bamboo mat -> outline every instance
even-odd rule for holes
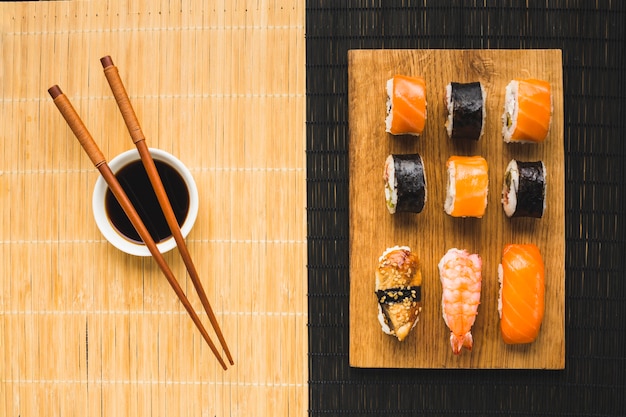
[[[306,9],[307,145],[308,222],[309,318],[309,400],[311,417],[341,416],[438,417],[533,416],[551,417],[626,416],[626,388],[626,251],[626,144],[623,133],[626,129],[626,1],[537,0],[500,2],[445,0],[410,2],[403,0],[360,0],[359,7],[336,1],[308,0]],[[563,65],[563,137],[565,176],[565,370],[452,369],[369,369],[349,367],[350,287],[349,212],[350,156],[348,51],[355,49],[561,49]]]
[[[134,2],[45,2],[0,4],[1,45],[0,66],[0,341],[0,416],[62,415],[67,416],[247,416],[254,415],[305,416],[308,408],[306,264],[305,79],[304,2],[280,1],[140,1]],[[98,60],[107,54],[114,58],[150,145],[173,153],[189,167],[199,187],[200,213],[187,242],[236,364],[223,372],[155,263],[149,258],[138,258],[123,254],[104,241],[91,215],[91,193],[98,175],[45,91],[55,83],[64,90],[108,159],[133,147]],[[203,311],[177,250],[165,256],[197,311]]]

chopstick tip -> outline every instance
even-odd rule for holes
[[[109,55],[102,57],[100,60],[103,67],[104,68],[106,68],[114,65],[112,59]]]
[[[47,90],[52,98],[52,99],[56,99],[59,95],[64,94],[58,85],[54,85]]]

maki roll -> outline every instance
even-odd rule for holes
[[[389,155],[385,162],[383,178],[385,183],[385,193],[387,208],[391,214],[398,212],[408,212],[419,213],[423,210],[427,197],[425,172],[422,160],[419,154],[407,154],[403,155]]]
[[[451,156],[448,160],[446,164],[448,175],[446,199],[444,205],[445,212],[451,216],[456,217],[476,217],[481,218],[484,214],[487,206],[488,184],[488,165],[485,159],[479,156]]]
[[[534,79],[519,79],[510,81],[506,88],[504,110],[502,117],[502,134],[505,142],[531,143],[543,142],[548,134],[551,122],[552,108],[552,97],[550,84],[546,81]]]
[[[483,133],[486,114],[485,101],[486,103],[486,94],[484,89],[480,82],[462,83],[451,82],[446,88],[446,101],[448,112],[448,118],[446,124],[448,136],[453,139],[462,139],[479,140]]]
[[[546,180],[546,170],[543,161],[531,162],[523,162],[513,159],[507,166],[504,177],[502,195],[502,203],[505,214],[509,217],[528,217],[541,218],[545,210]]]
[[[498,311],[500,318],[500,327],[502,338],[506,344],[522,344],[534,342],[538,335],[544,315],[545,305],[545,290],[544,263],[538,247],[533,244],[512,244],[504,246],[501,263],[498,268],[498,273],[500,286],[498,302]]]
[[[403,135],[405,134],[417,136],[421,135],[425,125],[426,115],[426,89],[425,80],[420,77],[412,77],[401,75],[397,75],[387,81],[386,85],[387,97],[388,97],[386,105],[387,114],[385,122],[386,124],[386,132],[396,135]]]
[[[379,259],[379,263],[376,272],[376,294],[378,301],[378,318],[384,333],[395,336],[399,341],[403,341],[417,324],[421,310],[421,290],[422,278],[419,259],[408,246],[395,246],[385,250]]]

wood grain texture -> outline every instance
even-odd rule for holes
[[[563,103],[561,50],[351,50],[348,56],[349,103],[350,215],[350,364],[355,367],[416,368],[533,368],[560,369],[565,366],[565,280]],[[539,338],[531,345],[507,346],[501,340],[497,310],[498,285],[497,271],[502,249],[506,243],[537,243],[544,258],[546,270],[546,311]],[[409,245],[422,260],[423,286],[423,310],[418,324],[411,335],[402,343],[382,333],[377,318],[377,301],[374,295],[374,270],[383,251],[392,245]],[[446,251],[453,247],[463,248],[481,255],[483,262],[483,279],[481,303],[473,329],[474,349],[455,357],[450,347],[449,333],[441,314],[441,288],[437,264]],[[506,84],[515,77],[534,77],[550,81],[553,91],[553,120],[548,138],[540,145],[504,144],[501,138],[501,118]],[[482,219],[451,218],[443,210],[447,176],[444,162],[452,155],[482,155],[489,163],[489,193],[486,214]],[[500,202],[504,169],[512,158],[527,161],[544,160],[547,172],[547,207],[543,219],[506,218]],[[428,117],[423,135],[419,138],[405,136],[395,137],[385,133],[385,82],[395,74],[418,75],[426,79]],[[422,214],[399,213],[391,216],[386,209],[382,176],[385,157],[391,153],[412,153],[418,152],[424,160],[428,189],[428,198]],[[487,92],[487,117],[484,136],[477,142],[448,140],[444,125],[447,115],[445,104],[445,86],[451,81],[462,82],[481,81]]]
[[[305,70],[304,1],[140,1],[0,2],[0,250],[0,415],[127,416],[245,416],[254,415],[307,416],[308,404],[306,269]],[[57,83],[69,98],[107,159],[134,147],[98,60],[110,54],[118,67],[149,146],[168,151],[185,163],[196,180],[200,197],[198,220],[186,240],[189,250],[234,358],[235,366],[223,372],[154,261],[122,254],[103,239],[93,219],[90,200],[98,174],[49,97],[46,89]],[[177,249],[164,256],[212,337],[209,322]]]

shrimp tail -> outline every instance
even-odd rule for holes
[[[461,348],[465,348],[470,351],[472,350],[473,342],[473,338],[471,332],[468,332],[464,335],[456,335],[452,332],[450,336],[450,341],[453,352],[455,355],[459,355],[461,352]]]

